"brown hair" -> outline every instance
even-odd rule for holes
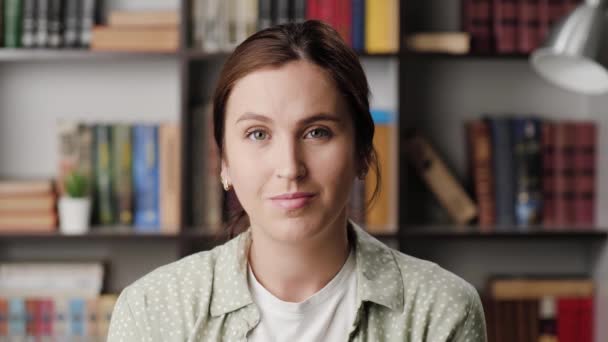
[[[379,167],[373,144],[375,126],[369,108],[369,88],[366,76],[355,51],[345,44],[336,30],[328,25],[316,20],[311,20],[301,23],[291,23],[268,28],[255,33],[238,46],[225,63],[219,77],[213,100],[214,137],[221,156],[223,156],[224,130],[226,105],[232,89],[237,81],[250,73],[263,68],[279,67],[291,61],[306,60],[322,68],[334,82],[349,106],[354,125],[355,137],[355,147],[360,172],[366,172],[372,167],[376,176],[376,188],[367,205],[371,205],[379,192],[380,176]],[[228,194],[228,233],[231,238],[248,227],[248,216],[240,205],[232,189]]]

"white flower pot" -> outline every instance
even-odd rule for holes
[[[82,198],[60,197],[58,205],[60,224],[60,232],[67,235],[84,234],[88,232],[90,223],[91,202],[90,198]]]

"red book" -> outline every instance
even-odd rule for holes
[[[490,133],[490,129],[485,121],[481,120],[476,120],[468,123],[467,130],[470,165],[472,174],[475,197],[479,210],[478,214],[480,230],[485,231],[490,229],[490,227],[496,223],[495,205],[494,198],[494,180],[492,168],[492,146]]]
[[[39,328],[38,330],[41,336],[53,336],[52,324],[54,312],[54,304],[53,300],[49,299],[42,299],[39,305],[40,309],[40,313]]]
[[[578,300],[579,310],[579,337],[578,341],[583,342],[593,342],[594,338],[594,298],[593,297],[589,298],[583,298]]]
[[[335,0],[336,2],[335,20],[336,28],[345,42],[352,47],[352,39],[351,35],[352,21],[352,0]]]
[[[555,124],[551,122],[546,121],[542,123],[542,132],[541,149],[543,170],[542,171],[543,192],[542,221],[544,226],[549,227],[554,226],[556,222],[556,205],[555,182],[556,148],[555,150]]]
[[[575,126],[575,134],[574,173],[574,186],[575,190],[574,199],[574,220],[577,225],[584,227],[590,227],[594,225],[595,203],[595,185],[596,140],[597,132],[595,123],[591,122],[578,122],[574,124]]]
[[[8,303],[6,299],[2,298],[0,298],[0,336],[7,336],[8,334]]]
[[[578,311],[578,303],[579,299],[571,298],[559,298],[557,306],[557,334],[559,342],[581,342],[578,338],[578,325],[579,318]]]
[[[574,183],[574,162],[575,140],[575,125],[571,122],[560,122],[556,124],[555,135],[555,168],[554,181],[555,215],[555,224],[562,227],[569,225],[574,224],[575,220],[574,209],[574,196],[575,192]]]
[[[30,299],[25,299],[26,309],[26,334],[29,336],[38,336],[37,326],[38,310],[38,300]]]
[[[319,8],[318,10],[319,4],[319,0],[307,0],[306,7],[306,19],[317,19],[319,16]]]
[[[537,12],[538,19],[537,36],[537,41],[539,46],[545,42],[548,37],[549,31],[550,30],[549,23],[549,0],[538,0],[537,7],[538,5]]]
[[[548,10],[549,27],[553,28],[553,27],[569,13],[568,11],[571,7],[570,0],[549,0],[549,12]]]
[[[538,44],[538,29],[539,25],[538,6],[538,0],[518,0],[518,14],[519,18],[518,33],[518,52],[526,54],[532,52]]]
[[[496,51],[500,54],[506,54],[515,53],[517,50],[517,30],[519,18],[517,11],[517,0],[494,0],[493,4],[494,18],[494,31],[496,46]]]
[[[488,53],[492,52],[493,45],[492,42],[492,21],[491,0],[465,0],[463,4],[463,29],[471,35],[471,49],[473,52],[484,53]]]

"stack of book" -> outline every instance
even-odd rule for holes
[[[554,26],[558,21],[573,10],[583,0],[524,0],[520,1],[508,0],[464,0],[463,5],[463,18],[464,30],[470,33],[472,37],[472,50],[481,53],[499,53],[503,54],[518,53],[530,53],[546,39],[550,28]]]
[[[532,225],[543,225],[546,229],[574,227],[589,228],[594,226],[595,206],[595,185],[597,130],[596,123],[585,121],[545,121],[531,117],[508,117],[493,117],[468,123],[468,134],[472,175],[474,190],[480,211],[479,222],[482,227],[497,225],[499,229],[517,226],[528,228]]]
[[[52,232],[56,230],[57,225],[56,202],[56,194],[51,180],[0,180],[0,232],[5,233],[29,233]]]
[[[0,46],[14,48],[61,48],[88,47],[91,40],[91,30],[97,21],[100,2],[96,0],[4,0],[0,9],[0,17],[4,23],[0,27],[2,42]]]
[[[61,340],[78,337],[85,340],[105,340],[112,314],[117,298],[115,294],[100,294],[103,276],[103,265],[99,263],[50,263],[0,263],[0,339],[8,337],[9,341],[33,337],[38,338],[51,338]]]
[[[94,28],[92,34],[91,49],[97,51],[117,51],[140,52],[175,52],[179,46],[179,15],[177,11],[173,10],[167,11],[114,11],[109,14],[107,26],[98,26]]]
[[[71,167],[77,167],[91,179],[93,203],[93,224],[108,226],[116,225],[129,226],[133,225],[136,232],[177,233],[181,226],[181,129],[179,124],[172,123],[152,124],[89,124],[60,121],[59,126],[59,183]]]
[[[321,20],[333,26],[341,35],[344,40],[357,51],[371,53],[393,53],[399,50],[399,0],[287,0],[283,1],[263,0],[191,0],[193,26],[192,45],[208,52],[229,51],[257,30],[266,28],[273,25],[315,19]]]
[[[594,331],[594,284],[592,280],[584,278],[560,278],[533,277],[529,278],[496,278],[491,280],[489,284],[489,294],[483,300],[489,342],[509,342],[513,341],[524,342],[550,341],[569,342],[592,342]]]

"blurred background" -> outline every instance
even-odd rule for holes
[[[606,141],[605,94],[586,95],[552,85],[534,71],[528,59],[556,25],[582,2],[574,0],[103,0],[0,0],[0,336],[77,336],[103,340],[116,296],[124,287],[155,268],[222,243],[222,228],[233,193],[224,194],[219,181],[218,157],[212,137],[210,100],[220,68],[233,48],[256,30],[287,22],[319,19],[331,24],[358,53],[371,86],[371,107],[376,126],[375,144],[381,164],[382,188],[377,202],[366,212],[365,202],[374,186],[373,175],[356,183],[349,206],[352,218],[388,245],[408,254],[436,262],[474,285],[484,300],[490,341],[607,341],[608,327],[600,325],[608,316],[608,257],[605,250],[608,221],[606,184],[608,161],[600,148]]]

